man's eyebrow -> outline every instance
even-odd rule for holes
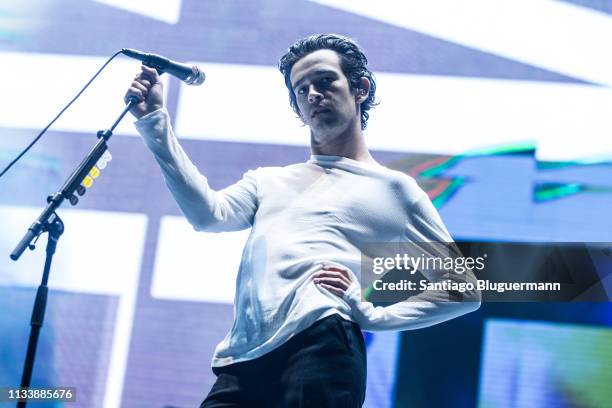
[[[292,88],[295,90],[302,82],[309,77],[315,77],[320,76],[326,74],[332,74],[336,75],[336,72],[332,70],[326,69],[319,69],[303,77],[294,84],[292,84]]]

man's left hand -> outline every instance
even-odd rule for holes
[[[334,266],[324,265],[320,271],[316,272],[313,276],[314,283],[328,290],[339,297],[343,297],[344,294],[353,282],[347,269]]]

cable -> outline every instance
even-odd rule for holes
[[[114,58],[118,55],[122,53],[122,51],[118,51],[109,58],[94,75],[77,94],[59,113],[36,137],[15,159],[0,172],[0,177],[2,177],[21,157],[25,155],[52,125],[81,95],[85,90]]]

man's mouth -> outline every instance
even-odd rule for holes
[[[321,108],[314,110],[312,114],[312,118],[313,118],[323,113],[327,113],[331,112],[331,109],[329,108]]]

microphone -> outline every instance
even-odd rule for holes
[[[176,62],[159,55],[146,53],[136,50],[127,48],[123,48],[120,52],[129,57],[136,59],[142,62],[149,67],[157,69],[160,73],[165,72],[180,79],[189,85],[201,85],[205,79],[205,73],[196,66],[189,66],[186,64]]]

